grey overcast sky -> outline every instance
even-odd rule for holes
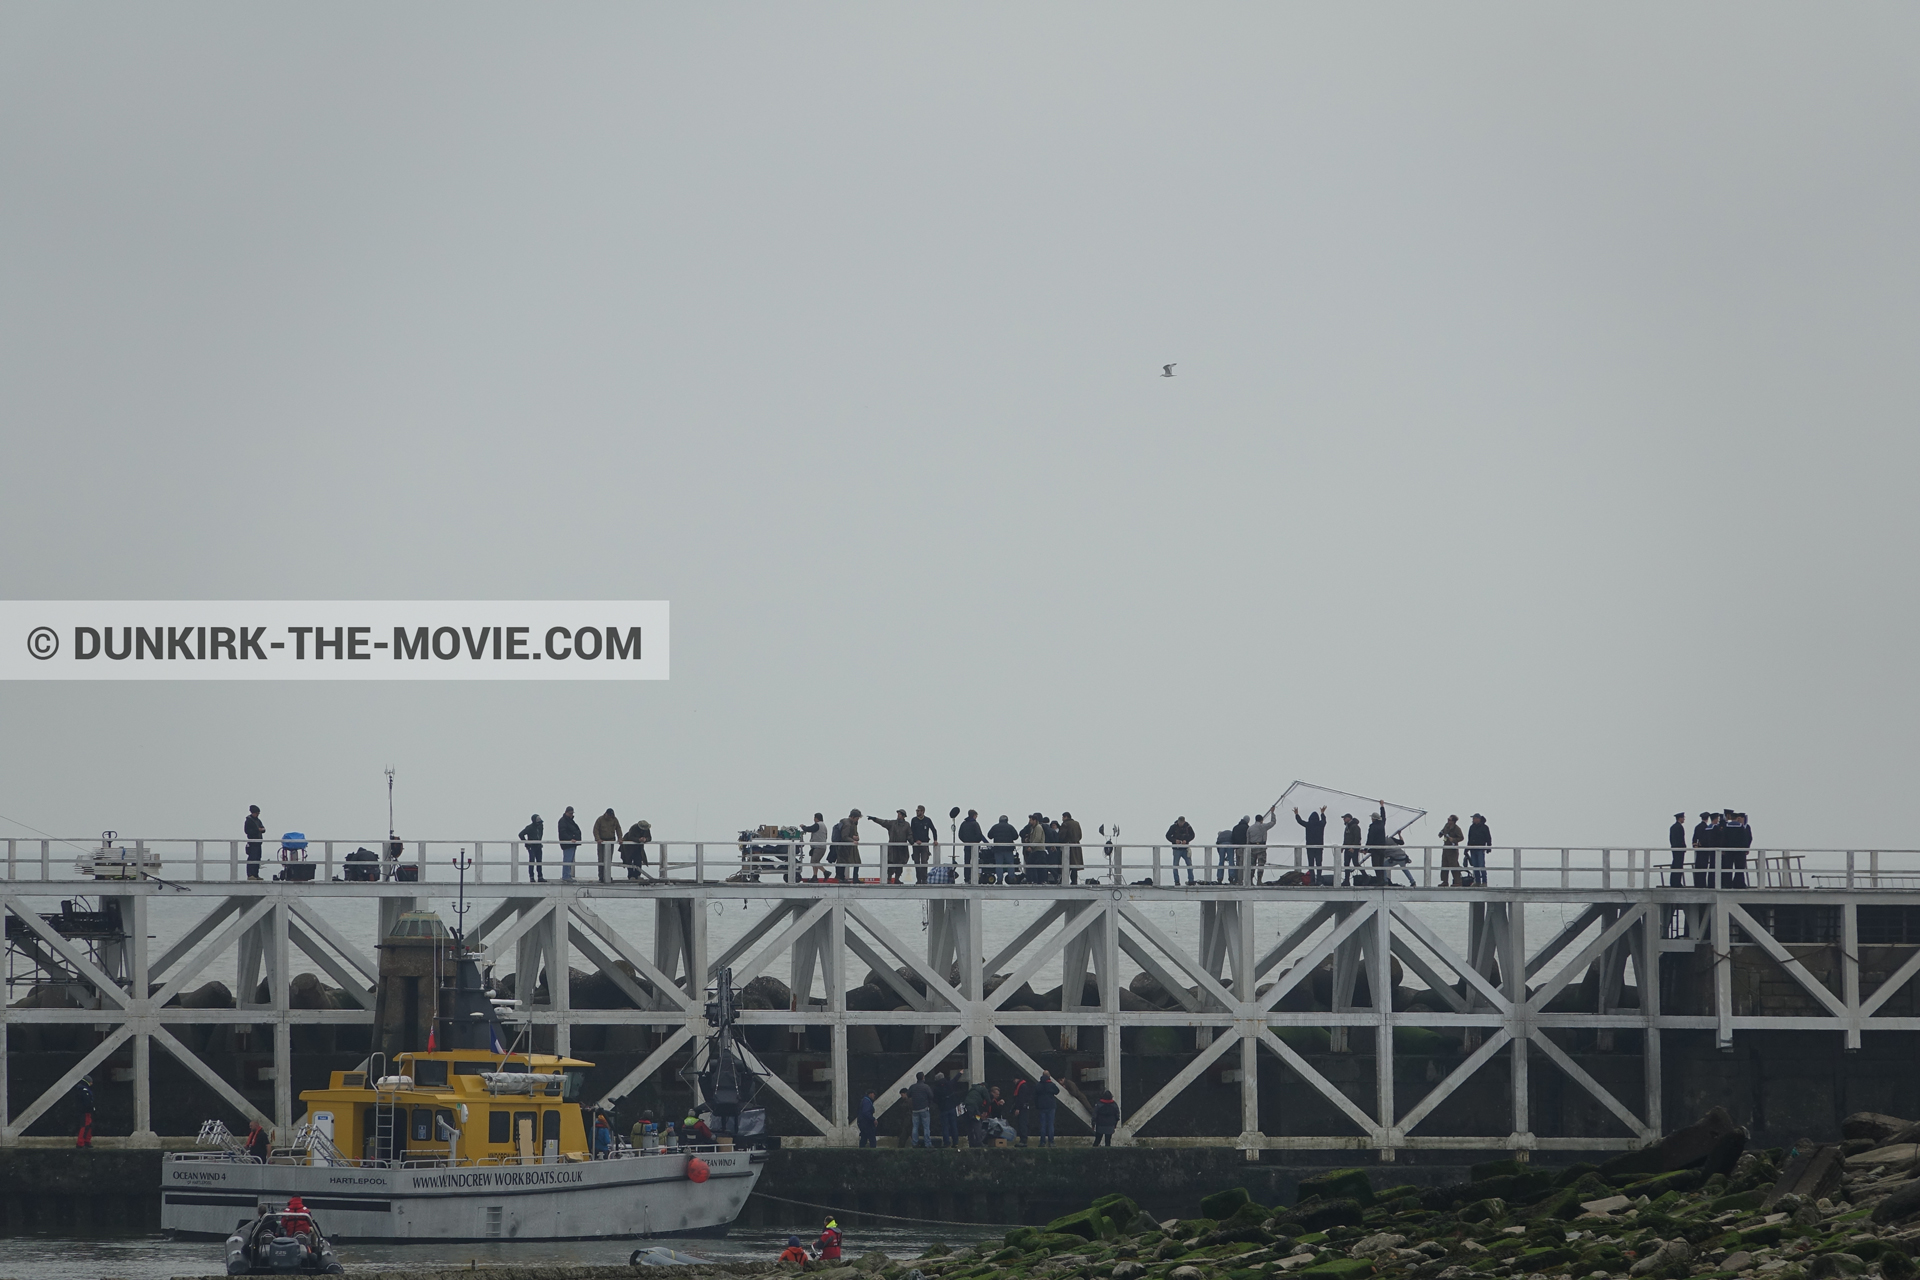
[[[1209,834],[1301,778],[1449,813],[1485,810],[1503,844],[1659,844],[1676,808],[1744,807],[1764,844],[1920,846],[1911,815],[1916,710],[1913,485],[1920,383],[1920,12],[1905,4],[4,5],[0,16],[0,593],[11,598],[639,598],[673,602],[673,679],[636,685],[10,684],[0,688],[0,813],[57,832],[233,836],[250,801],[273,828],[365,839],[385,828],[382,766],[397,767],[402,835],[498,839],[571,803],[686,838],[859,806],[1071,811],[1151,839],[1178,813]]]

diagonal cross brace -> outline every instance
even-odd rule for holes
[[[259,923],[273,910],[274,899],[262,897],[223,930],[214,943],[201,951],[194,958],[182,965],[164,987],[152,996],[152,1003],[156,1008],[164,1005],[175,996],[244,933]],[[236,1002],[244,998],[251,998],[251,993],[235,992]]]
[[[1308,978],[1327,957],[1331,955],[1367,922],[1372,919],[1378,908],[1377,904],[1367,903],[1360,905],[1333,930],[1294,964],[1258,1001],[1259,1011],[1267,1014],[1297,985]]]
[[[1122,906],[1123,914],[1134,929],[1160,949],[1172,962],[1194,979],[1200,988],[1226,1010],[1236,1009],[1242,1002],[1232,994],[1196,960],[1191,957],[1130,902]]]
[[[1541,1012],[1552,998],[1568,985],[1609,948],[1618,942],[1632,927],[1644,918],[1645,907],[1636,907],[1626,911],[1578,954],[1575,959],[1560,969],[1554,977],[1538,988],[1527,1002],[1528,1012]]]
[[[1305,1059],[1272,1032],[1271,1028],[1263,1024],[1258,1027],[1259,1041],[1279,1056],[1291,1069],[1332,1103],[1363,1131],[1375,1135],[1377,1141],[1385,1136],[1384,1127],[1369,1116],[1341,1090],[1305,1061]]]
[[[1559,1067],[1599,1101],[1637,1137],[1650,1141],[1659,1137],[1608,1090],[1583,1069],[1541,1029],[1534,1029],[1529,1036],[1530,1043],[1539,1048]]]
[[[693,1033],[691,1029],[683,1027],[674,1031],[650,1054],[616,1084],[605,1093],[599,1105],[608,1108],[658,1071],[683,1046],[692,1040]]]
[[[109,978],[82,952],[50,926],[36,913],[26,908],[17,897],[8,895],[0,899],[5,909],[20,919],[102,996],[113,1001],[123,1009],[129,1008],[131,997],[116,982]]]
[[[1740,924],[1741,928],[1835,1017],[1845,1019],[1848,1015],[1845,1005],[1807,970],[1804,965],[1767,931],[1761,927],[1739,903],[1729,901],[1725,904],[1728,914]]]
[[[988,1035],[1011,1060],[1028,1072],[1031,1079],[1036,1082],[1047,1072],[1029,1055],[996,1027],[989,1027]],[[1092,1121],[1090,1111],[1079,1102],[1074,1096],[1063,1089],[1058,1098],[1059,1105],[1069,1110],[1091,1127]]]
[[[577,900],[572,907],[572,914],[589,928],[596,938],[612,949],[617,957],[633,965],[635,971],[653,984],[657,992],[678,1004],[682,1012],[695,1013],[702,1012],[678,983],[666,977],[655,964],[630,944],[618,931],[613,929],[596,913]]]
[[[1395,1130],[1403,1136],[1425,1120],[1431,1113],[1509,1042],[1512,1033],[1501,1027],[1489,1035],[1475,1052],[1457,1066],[1424,1097],[1395,1123]]]
[[[1025,984],[1075,936],[1093,923],[1100,909],[1097,903],[1088,903],[1076,914],[1070,918],[1062,929],[1035,951],[1019,969],[985,998],[984,1004],[989,1011],[996,1010]]]
[[[1222,1029],[1209,1046],[1203,1049],[1144,1104],[1134,1109],[1132,1115],[1122,1122],[1122,1130],[1130,1136],[1137,1136],[1142,1128],[1221,1057],[1227,1049],[1238,1043],[1242,1034],[1237,1027]]]
[[[1398,921],[1437,957],[1489,1001],[1493,1009],[1502,1014],[1511,1014],[1513,1002],[1483,975],[1442,940],[1426,923],[1405,906],[1391,908]]]

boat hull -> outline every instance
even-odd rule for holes
[[[688,1179],[686,1154],[651,1154],[596,1161],[456,1167],[355,1167],[261,1163],[189,1155],[166,1158],[162,1172],[162,1228],[180,1237],[225,1239],[262,1198],[279,1202],[297,1194],[324,1222],[333,1242],[448,1242],[589,1240],[723,1234],[740,1212],[761,1171],[762,1152],[739,1150],[699,1152],[710,1173],[703,1183]]]

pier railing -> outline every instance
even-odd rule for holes
[[[620,844],[463,840],[310,839],[303,850],[285,850],[271,838],[251,861],[246,840],[118,837],[108,846],[97,837],[0,840],[6,882],[138,879],[144,873],[183,883],[229,883],[259,878],[451,883],[460,877],[462,859],[469,884],[558,884],[580,879],[640,886],[841,882],[870,884],[1123,885],[1138,887],[1209,886],[1262,892],[1293,887],[1388,885],[1514,889],[1644,889],[1670,887],[1880,890],[1920,890],[1920,850],[1527,846],[1344,846],[1084,843],[1078,846],[900,845],[869,841],[829,846],[772,838],[745,841],[652,841],[644,846],[645,862],[624,862]]]

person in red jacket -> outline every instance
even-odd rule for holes
[[[823,1261],[837,1260],[841,1259],[842,1234],[833,1218],[829,1217],[820,1236],[818,1248],[818,1258]]]

